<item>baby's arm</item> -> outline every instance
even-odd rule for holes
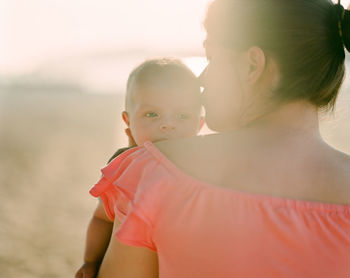
[[[94,278],[98,270],[108,246],[113,228],[113,223],[107,216],[104,210],[102,202],[100,201],[97,207],[89,224],[87,232],[86,241],[85,251],[84,256],[84,263],[76,273],[75,278]]]

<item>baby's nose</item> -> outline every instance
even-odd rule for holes
[[[160,128],[161,131],[171,131],[176,129],[176,126],[174,122],[169,120],[167,121],[163,121],[165,122],[161,123]]]

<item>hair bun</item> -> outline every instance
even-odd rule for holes
[[[350,51],[350,11],[346,9],[338,2],[338,4],[335,4],[334,7],[336,11],[338,20],[338,33],[343,45],[349,53]]]
[[[350,52],[350,11],[348,10],[344,10],[344,15],[341,23],[342,29],[342,37],[344,45],[348,52]]]

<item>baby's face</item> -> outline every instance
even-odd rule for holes
[[[176,90],[174,89],[163,92],[159,88],[150,90],[134,93],[132,104],[128,115],[129,127],[132,135],[137,145],[142,145],[145,141],[150,141],[154,142],[169,139],[195,136],[200,129],[201,121],[201,106],[199,96],[196,96],[193,92],[189,92],[185,90]]]

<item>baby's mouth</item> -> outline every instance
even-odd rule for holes
[[[174,136],[163,136],[163,137],[156,139],[155,142],[167,140],[174,138]]]

